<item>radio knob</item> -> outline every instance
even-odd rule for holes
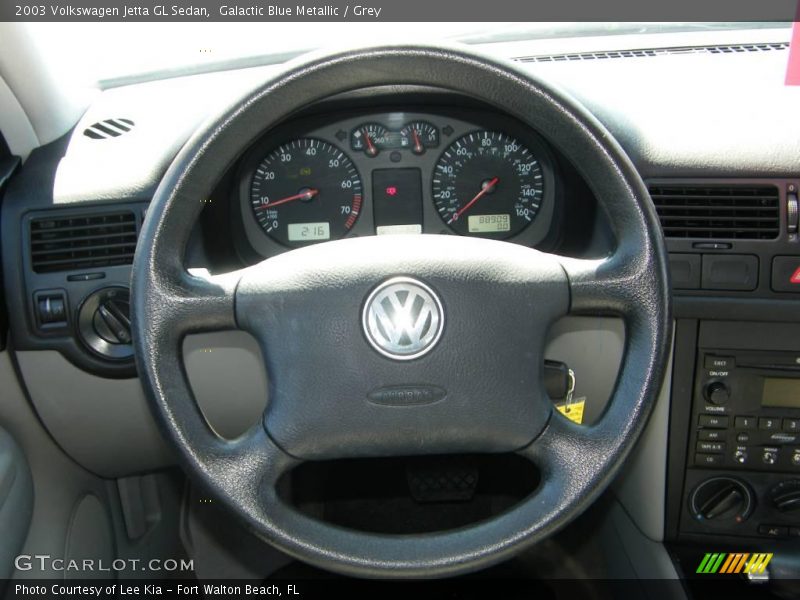
[[[726,384],[720,381],[710,382],[706,387],[705,392],[706,399],[714,405],[724,405],[729,399],[730,395],[730,391]]]
[[[750,489],[743,483],[736,479],[725,477],[715,477],[701,483],[692,494],[690,501],[691,510],[697,520],[708,521],[741,523],[747,519],[751,514],[754,502]]]

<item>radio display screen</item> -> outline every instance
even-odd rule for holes
[[[796,408],[800,408],[800,378],[776,378],[766,377],[764,380],[761,405],[767,407]]]

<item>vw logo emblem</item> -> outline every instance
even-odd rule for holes
[[[396,360],[409,360],[424,355],[432,349],[440,338],[443,329],[444,319],[442,304],[431,288],[417,280],[405,277],[396,277],[381,284],[367,297],[362,316],[362,323],[367,339],[376,350],[383,355]]]

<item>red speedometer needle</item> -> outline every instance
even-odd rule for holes
[[[455,213],[454,217],[451,220],[451,222],[456,220],[466,211],[495,186],[499,181],[499,177],[495,177],[482,185],[482,188],[475,197]]]
[[[256,210],[260,210],[274,207],[297,200],[309,200],[318,194],[319,190],[311,188],[304,192],[283,198],[276,201],[261,205],[255,208]]]

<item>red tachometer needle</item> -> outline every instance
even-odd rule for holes
[[[486,183],[482,185],[482,188],[475,197],[455,213],[450,222],[457,220],[460,216],[472,206],[495,186],[499,181],[499,177],[494,177]]]
[[[318,194],[319,190],[311,188],[303,192],[271,202],[256,207],[256,210],[260,210],[269,208],[273,208],[280,205],[297,200],[303,200],[301,199],[309,200]]]

